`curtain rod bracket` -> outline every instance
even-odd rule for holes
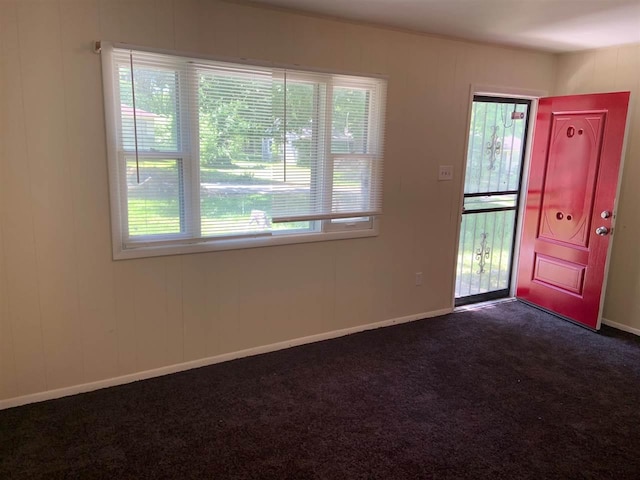
[[[101,53],[101,41],[96,41],[94,42],[93,51],[94,53],[99,54]]]

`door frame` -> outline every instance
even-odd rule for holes
[[[462,213],[464,198],[464,183],[467,165],[467,155],[469,146],[472,108],[474,96],[478,95],[521,98],[531,100],[530,119],[526,134],[528,139],[525,149],[520,189],[520,194],[527,191],[528,186],[533,139],[537,118],[538,104],[539,98],[551,96],[548,91],[513,87],[477,84],[470,84],[469,95],[467,101],[467,117],[465,135],[465,147],[461,171],[458,181],[459,195],[455,207],[458,211],[453,262],[453,272],[451,286],[451,308],[455,310],[455,297],[456,269],[461,229]],[[621,190],[629,140],[632,110],[637,94],[631,90],[629,98],[629,108],[626,119],[618,176],[618,181],[613,205],[612,232],[615,232]],[[606,292],[608,285],[608,277],[613,247],[613,239],[607,251],[598,317],[597,330],[603,323],[608,324],[611,322],[603,317]],[[512,263],[516,268],[519,261],[522,231],[526,198],[519,204],[515,233]],[[512,275],[509,287],[509,295],[514,297],[518,275]],[[577,94],[604,93],[614,93],[622,90],[616,89],[599,92],[559,93],[553,96],[559,96]]]
[[[470,130],[471,126],[473,102],[476,95],[501,97],[506,98],[517,98],[531,100],[531,104],[529,112],[529,122],[526,133],[526,146],[523,158],[522,173],[520,185],[520,200],[517,212],[517,220],[514,235],[514,241],[513,256],[511,260],[512,268],[516,267],[519,259],[520,247],[520,238],[522,230],[522,223],[524,216],[525,200],[522,196],[526,191],[528,185],[530,161],[538,107],[538,99],[549,95],[547,91],[512,87],[476,84],[471,84],[467,101],[467,119],[466,124],[464,157],[460,174],[458,178],[459,193],[455,207],[457,211],[456,220],[455,251],[453,259],[452,291],[451,306],[455,310],[455,288],[457,271],[456,266],[459,253],[459,248],[462,218],[462,211],[464,199],[464,183],[467,166],[467,157],[470,139]],[[511,275],[509,287],[509,296],[514,296],[517,275]]]
[[[627,153],[631,121],[633,113],[633,107],[635,104],[635,91],[629,89],[629,100],[625,125],[618,175],[617,185],[612,209],[611,232],[612,238],[615,233],[620,196],[623,178],[623,174]],[[610,241],[605,261],[604,275],[601,292],[600,301],[596,331],[598,331],[603,323],[608,324],[608,320],[603,318],[605,298],[606,291],[608,286],[608,279],[610,264],[614,241],[613,237]],[[594,93],[614,93],[618,91],[628,91],[626,90],[613,90],[615,91],[597,92]]]

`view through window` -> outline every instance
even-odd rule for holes
[[[123,249],[153,246],[284,235],[329,234],[338,230],[371,230],[373,217],[381,212],[381,186],[385,81],[380,79],[232,64],[114,48],[109,54],[113,89],[106,107],[115,110],[114,141],[110,166],[116,188],[117,220]]]

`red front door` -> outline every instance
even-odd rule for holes
[[[539,101],[534,138],[517,275],[517,297],[593,329],[600,327],[602,292],[613,226],[612,222],[625,129],[629,92],[544,98]]]

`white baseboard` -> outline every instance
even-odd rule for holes
[[[622,324],[603,318],[602,319],[601,323],[608,326],[630,333],[640,336],[640,329],[631,327],[626,325]]]
[[[92,391],[183,371],[236,359],[275,351],[343,336],[368,330],[444,315],[453,312],[452,307],[438,310],[400,317],[388,320],[313,335],[210,357],[121,376],[83,384],[77,385],[0,400],[0,410]]]

